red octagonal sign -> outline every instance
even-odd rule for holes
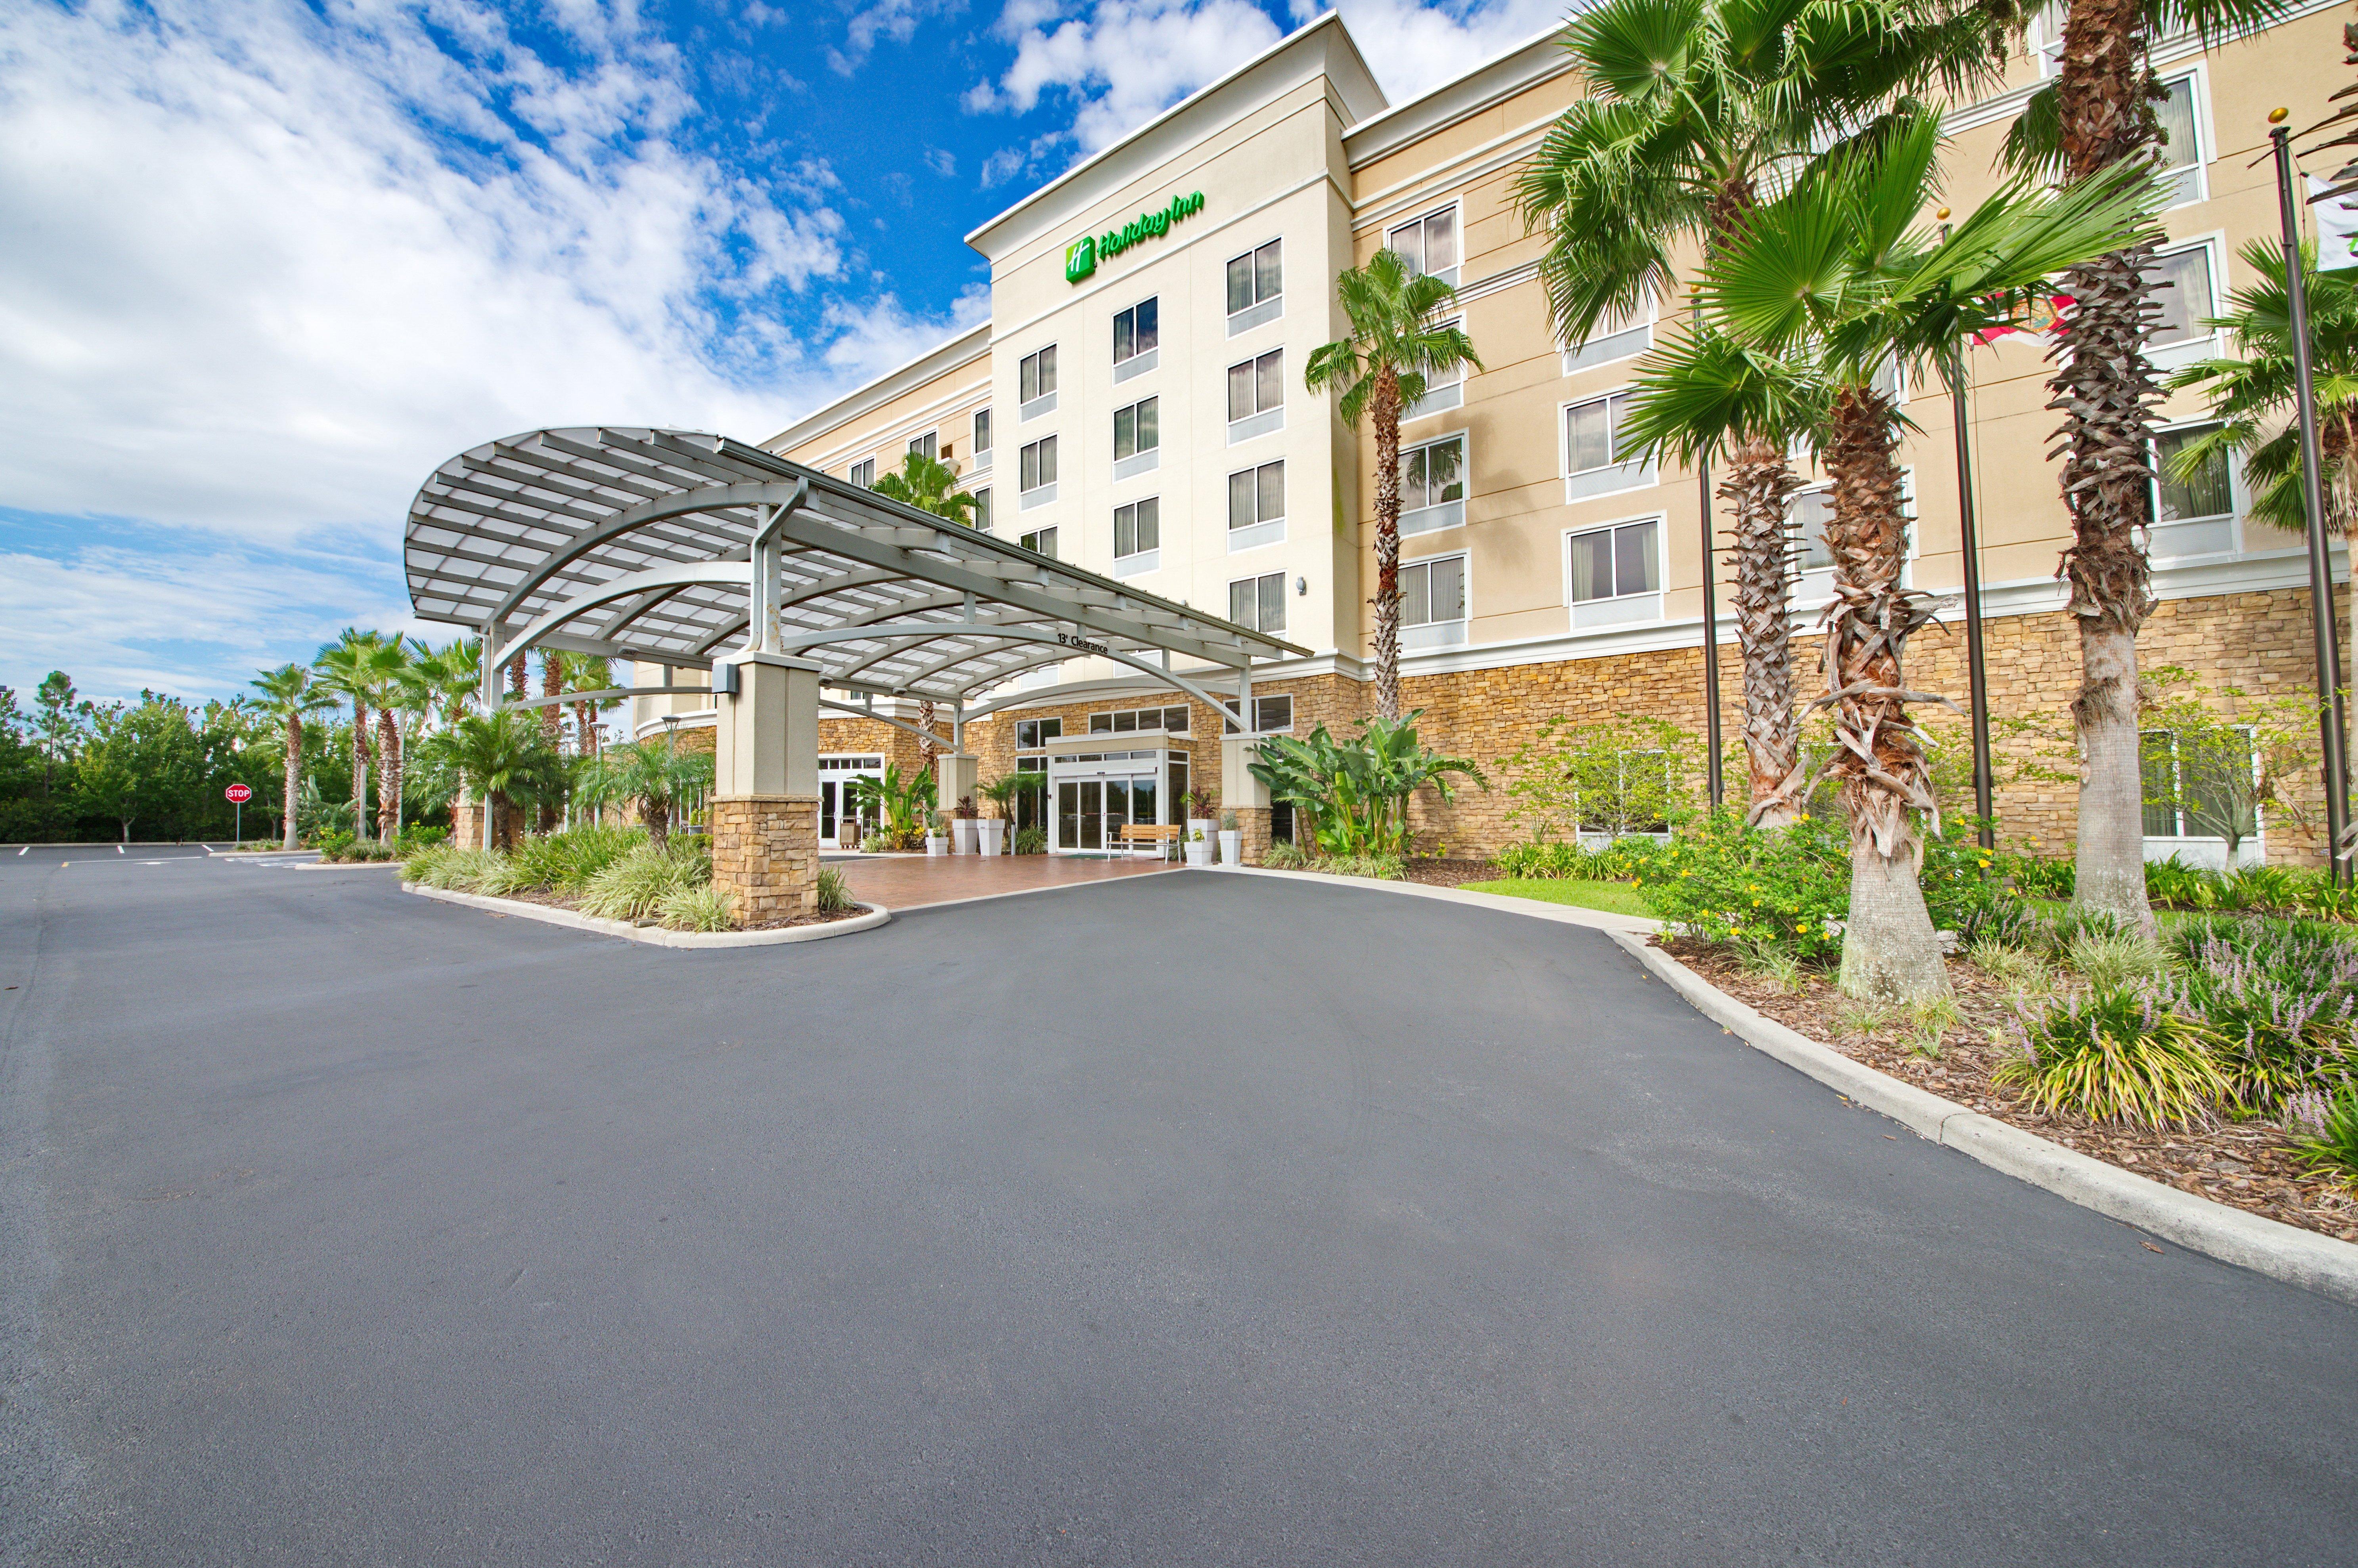
[[[233,784],[225,788],[225,798],[230,802],[242,805],[253,798],[253,792],[250,787],[243,784]]]

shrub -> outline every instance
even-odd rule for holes
[[[2001,981],[2024,991],[2043,992],[2052,988],[2052,970],[2043,956],[2027,946],[1984,938],[1971,942],[1967,957],[1978,968]]]
[[[414,824],[398,831],[394,840],[394,856],[406,861],[442,846],[449,840],[449,828]]]
[[[471,890],[485,896],[508,897],[540,888],[543,880],[520,855],[513,853],[496,855],[477,871]]]
[[[1376,880],[1401,880],[1404,874],[1402,858],[1396,854],[1371,854],[1368,855],[1340,855],[1320,860],[1313,863],[1312,869],[1333,875]]]
[[[432,880],[440,867],[455,851],[448,844],[437,844],[420,849],[406,857],[401,876],[405,882],[438,885]]]
[[[590,877],[579,903],[583,912],[600,917],[629,920],[642,919],[657,910],[665,896],[710,882],[710,863],[694,849],[676,851],[646,845],[633,849]]]
[[[1281,840],[1271,844],[1264,854],[1262,863],[1266,868],[1284,870],[1305,870],[1312,864],[1312,858],[1306,850],[1293,842]]]
[[[1045,829],[1038,827],[1027,827],[1017,831],[1013,838],[1012,850],[1016,855],[1033,855],[1046,853],[1047,838]]]
[[[2174,1004],[2203,1019],[2217,1039],[2213,1048],[2245,1108],[2269,1113],[2304,1092],[2332,1096],[2358,1080],[2358,942],[2329,928],[2291,922],[2214,917],[2184,923],[2171,935],[2180,967]]]
[[[2072,896],[2075,884],[2075,864],[2070,859],[2047,859],[2026,853],[2011,853],[1999,856],[1997,869],[2020,897],[2065,901]]]
[[[2185,864],[2175,853],[2162,861],[2147,861],[2144,871],[2148,902],[2160,906],[2187,910],[2207,907],[2203,900],[2212,894],[2211,885],[2216,874]]]
[[[413,879],[427,886],[452,891],[474,891],[477,879],[503,859],[498,852],[477,849],[450,849],[433,857],[422,865],[413,862],[411,872]]]
[[[660,924],[668,928],[701,932],[718,932],[734,929],[735,893],[706,885],[677,888],[665,894],[655,906]]]
[[[2069,939],[2062,950],[2063,962],[2101,991],[2117,989],[2136,981],[2159,979],[2167,968],[2167,956],[2158,945],[2136,934],[2108,934],[2082,929]]]
[[[1623,852],[1622,863],[1643,866],[1646,903],[1659,918],[1700,939],[1773,948],[1809,961],[1829,961],[1840,953],[1839,922],[1846,915],[1849,883],[1846,828],[1821,817],[1805,816],[1780,832],[1764,833],[1745,826],[1740,811],[1723,811],[1640,858],[1625,838],[1606,852]]]
[[[516,847],[512,857],[529,880],[521,886],[546,887],[563,894],[579,894],[599,872],[648,841],[644,828],[590,825],[557,833],[528,838]]]
[[[1957,931],[1967,943],[1985,935],[2021,933],[2033,918],[2032,914],[2008,888],[1998,868],[1996,852],[1981,846],[1964,821],[1951,822],[1948,832],[1925,835],[1920,882],[1931,918],[1937,928]]]
[[[2155,992],[2120,987],[2099,990],[2021,1014],[2016,1029],[2019,1053],[2001,1062],[1991,1076],[1998,1086],[2020,1087],[2033,1107],[2048,1113],[2069,1112],[2094,1120],[2121,1122],[2154,1129],[2207,1121],[2212,1107],[2232,1098],[2232,1087],[2209,1052],[2209,1033]]]
[[[2329,1097],[2314,1089],[2303,1091],[2290,1108],[2288,1120],[2299,1150],[2299,1158],[2312,1170],[2331,1172],[2347,1178],[2358,1178],[2358,1085]]]
[[[817,881],[817,908],[821,913],[841,913],[857,908],[857,901],[853,898],[841,872],[834,868],[823,867],[818,873]]]

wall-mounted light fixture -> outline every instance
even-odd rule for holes
[[[1297,596],[1307,596],[1307,583],[1306,577],[1298,576],[1296,581],[1296,589]]]

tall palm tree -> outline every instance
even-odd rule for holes
[[[1758,209],[1703,268],[1700,325],[1648,360],[1628,427],[1635,444],[1688,458],[1756,418],[1793,425],[1823,409],[1820,452],[1833,480],[1833,512],[1825,534],[1835,568],[1819,706],[1833,709],[1837,747],[1824,772],[1841,782],[1851,830],[1852,886],[1840,980],[1845,991],[1877,1000],[1918,1001],[1947,993],[1948,982],[1919,883],[1917,815],[1937,811],[1927,755],[1907,705],[1942,698],[1909,689],[1903,663],[1909,636],[1931,622],[1931,595],[1902,587],[1908,527],[1898,449],[1901,416],[1877,381],[1890,363],[1920,374],[1968,334],[2000,323],[2050,276],[2135,240],[2143,230],[2137,206],[2150,196],[2143,171],[2128,167],[2049,196],[2020,181],[1996,194],[1939,241],[1915,225],[1937,197],[1938,118],[1927,113],[1894,121],[1817,163],[1781,198]]]
[[[264,694],[257,710],[283,724],[285,734],[285,765],[282,801],[283,829],[282,849],[297,849],[297,834],[296,806],[302,779],[301,752],[304,718],[337,707],[337,698],[322,687],[309,668],[291,662],[275,670],[267,671],[248,683]]]
[[[2145,348],[2158,319],[2156,234],[2071,269],[2059,287],[2073,302],[2057,324],[2051,405],[2062,414],[2062,496],[2073,522],[2073,539],[2061,559],[2081,643],[2082,679],[2071,707],[2082,762],[2076,829],[2075,906],[2156,930],[2145,884],[2137,633],[2154,607],[2147,555],[2136,531],[2150,522],[2154,409],[2162,397]],[[2096,178],[2124,162],[2148,168],[2157,162],[2163,136],[2154,105],[2163,97],[2150,61],[2156,35],[2191,27],[2208,43],[2288,15],[2290,0],[2067,0],[2055,80],[2029,100],[2008,135],[2008,153],[2018,166],[2075,182]]]
[[[371,750],[368,735],[368,714],[372,687],[366,666],[371,651],[382,642],[378,634],[347,627],[335,642],[321,648],[313,662],[325,687],[352,705],[352,797],[353,829],[356,837],[368,838],[366,798]]]
[[[352,670],[376,716],[378,837],[390,842],[401,827],[403,743],[397,710],[406,698],[411,652],[406,640],[398,636],[388,639],[375,636],[353,661]]]
[[[901,470],[882,474],[871,487],[876,493],[967,526],[972,526],[977,497],[957,487],[957,475],[947,464],[919,450],[907,452]]]
[[[447,730],[471,712],[481,693],[481,639],[461,637],[436,649],[422,644],[412,661],[407,678],[429,719]],[[454,784],[453,817],[469,804],[469,786],[461,775],[449,781]]]
[[[618,744],[600,752],[579,770],[575,787],[581,800],[593,806],[636,804],[653,843],[666,843],[674,820],[687,813],[694,801],[708,794],[714,783],[715,757],[709,751],[679,749],[670,734],[662,738]]]
[[[611,661],[604,655],[570,654],[564,655],[565,689],[570,693],[582,694],[614,689]],[[618,705],[618,698],[592,698],[578,695],[572,705],[575,715],[578,754],[584,757],[595,755],[600,748],[597,715]]]
[[[1995,75],[1994,23],[1981,11],[1895,0],[1606,0],[1570,19],[1563,39],[1587,94],[1561,115],[1516,185],[1517,200],[1527,226],[1549,238],[1540,269],[1560,340],[1579,345],[1607,319],[1628,318],[1671,296],[1680,247],[1699,238],[1706,256],[1729,242],[1758,203],[1763,187],[1799,162],[1798,152],[1850,135],[1905,92],[1932,85],[1954,92]],[[1791,655],[1790,494],[1799,487],[1780,431],[1740,428],[1730,432],[1718,495],[1734,512],[1734,589],[1744,688],[1751,822],[1781,827],[1799,812],[1802,767]]]
[[[1454,287],[1415,269],[1388,248],[1378,252],[1366,265],[1343,272],[1336,287],[1351,336],[1322,345],[1311,354],[1304,372],[1307,389],[1339,393],[1339,414],[1348,425],[1371,417],[1376,439],[1376,692],[1378,713],[1388,721],[1400,718],[1400,425],[1404,408],[1423,397],[1429,376],[1483,366],[1466,332],[1443,319],[1458,297]]]

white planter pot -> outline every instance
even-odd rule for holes
[[[1219,860],[1224,865],[1233,867],[1241,865],[1241,830],[1222,830],[1218,836]]]
[[[1001,819],[983,819],[975,824],[979,833],[979,852],[984,856],[996,857],[1002,853],[1005,822]]]
[[[930,858],[945,855],[947,851],[947,840],[944,837],[928,835],[925,839],[926,853]]]
[[[979,824],[978,818],[953,818],[952,852],[960,855],[977,853],[977,829]]]
[[[1189,818],[1186,825],[1187,841],[1191,842],[1199,832],[1207,846],[1214,844],[1217,824],[1213,818]]]
[[[1196,842],[1192,839],[1184,844],[1186,865],[1197,867],[1210,867],[1213,863],[1213,844],[1209,841]]]

